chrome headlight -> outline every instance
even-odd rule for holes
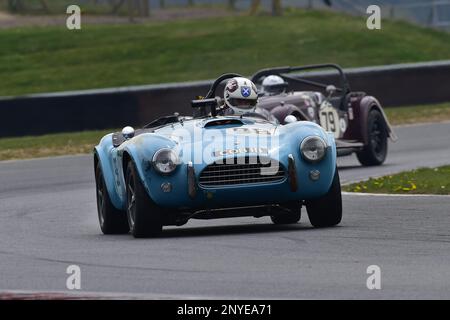
[[[178,156],[177,155],[173,150],[165,148],[158,150],[154,155],[152,161],[153,166],[159,173],[164,174],[169,174],[173,172],[176,168],[179,162]]]
[[[317,136],[309,136],[303,140],[300,146],[300,150],[302,155],[304,159],[310,162],[317,162],[322,160],[326,154],[327,146],[326,142],[321,138]]]

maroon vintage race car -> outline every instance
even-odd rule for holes
[[[388,137],[395,141],[397,138],[379,102],[375,97],[368,95],[364,92],[352,92],[347,79],[340,66],[333,64],[316,65],[295,67],[286,67],[263,69],[252,76],[252,80],[259,88],[261,95],[257,106],[270,112],[282,124],[294,121],[312,121],[321,125],[325,130],[333,132],[336,138],[337,152],[339,156],[355,153],[361,164],[367,166],[380,165],[385,161],[388,150]],[[323,83],[311,77],[306,71],[316,70],[319,69],[333,69],[337,71],[338,86],[327,83]],[[284,83],[275,85],[279,90],[268,90],[263,84],[264,80],[268,77],[282,79]],[[293,91],[292,86],[297,88],[304,91]],[[318,91],[307,91],[313,88]]]

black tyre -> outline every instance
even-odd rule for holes
[[[129,228],[126,213],[122,211],[115,208],[110,199],[106,186],[103,174],[100,164],[98,162],[95,169],[96,187],[97,208],[100,227],[104,234],[124,234],[129,232]]]
[[[126,177],[127,207],[127,215],[130,231],[135,238],[154,237],[160,234],[162,230],[162,215],[161,210],[149,197],[137,173],[134,163],[130,161],[127,166]]]
[[[317,228],[334,226],[340,223],[342,218],[342,204],[341,189],[338,171],[336,169],[334,178],[331,186],[328,192],[323,196],[319,198],[306,201],[306,206],[309,219],[312,225]]]
[[[368,143],[363,150],[357,152],[357,157],[360,163],[365,166],[370,166],[381,165],[385,160],[387,156],[388,148],[388,134],[385,121],[380,111],[375,109],[370,111],[367,119],[368,123],[367,127],[368,129]]]
[[[271,219],[273,223],[277,225],[288,224],[293,224],[298,223],[301,217],[301,203],[299,202],[293,202],[282,206],[289,210],[291,212],[284,212],[277,215],[271,216]]]

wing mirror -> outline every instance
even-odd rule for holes
[[[286,124],[287,124],[291,123],[296,122],[298,121],[296,117],[293,115],[289,115],[285,117],[284,122]]]
[[[122,133],[123,137],[127,140],[133,138],[135,134],[135,130],[134,128],[130,126],[127,126],[122,129]]]

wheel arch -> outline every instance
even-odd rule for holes
[[[162,148],[172,148],[175,146],[175,142],[166,137],[155,134],[147,133],[149,134],[142,134],[132,139],[129,143],[125,143],[118,148],[118,156],[120,159],[120,163],[116,165],[123,178],[123,194],[125,195],[125,186],[127,166],[130,162],[134,164],[138,177],[148,195],[151,199],[155,199],[155,184],[152,182],[154,177],[157,173],[152,164],[152,158],[157,151]]]
[[[130,153],[128,151],[124,151],[122,155],[122,168],[124,176],[125,177],[128,165],[132,160]]]
[[[134,165],[138,178],[142,184],[147,193],[150,198],[152,198],[151,193],[150,186],[146,178],[146,172],[149,168],[150,164],[151,163],[144,159],[148,158],[139,152],[135,146],[129,146],[122,151],[122,160],[121,167],[123,175],[124,188],[124,192],[126,192],[126,177],[128,165],[131,163]],[[147,165],[143,164],[147,163]]]
[[[369,114],[372,110],[376,110],[380,112],[382,116],[389,137],[394,141],[398,139],[380,103],[375,97],[371,96],[366,96],[361,100],[360,107],[360,123],[362,140],[365,145],[368,144],[368,121],[367,121]]]
[[[98,165],[102,171],[103,178],[105,182],[106,188],[111,202],[116,209],[121,210],[123,209],[123,203],[116,191],[115,184],[116,183],[114,178],[112,166],[107,155],[104,150],[97,146],[94,150],[93,155],[94,153],[94,172],[95,174]]]

